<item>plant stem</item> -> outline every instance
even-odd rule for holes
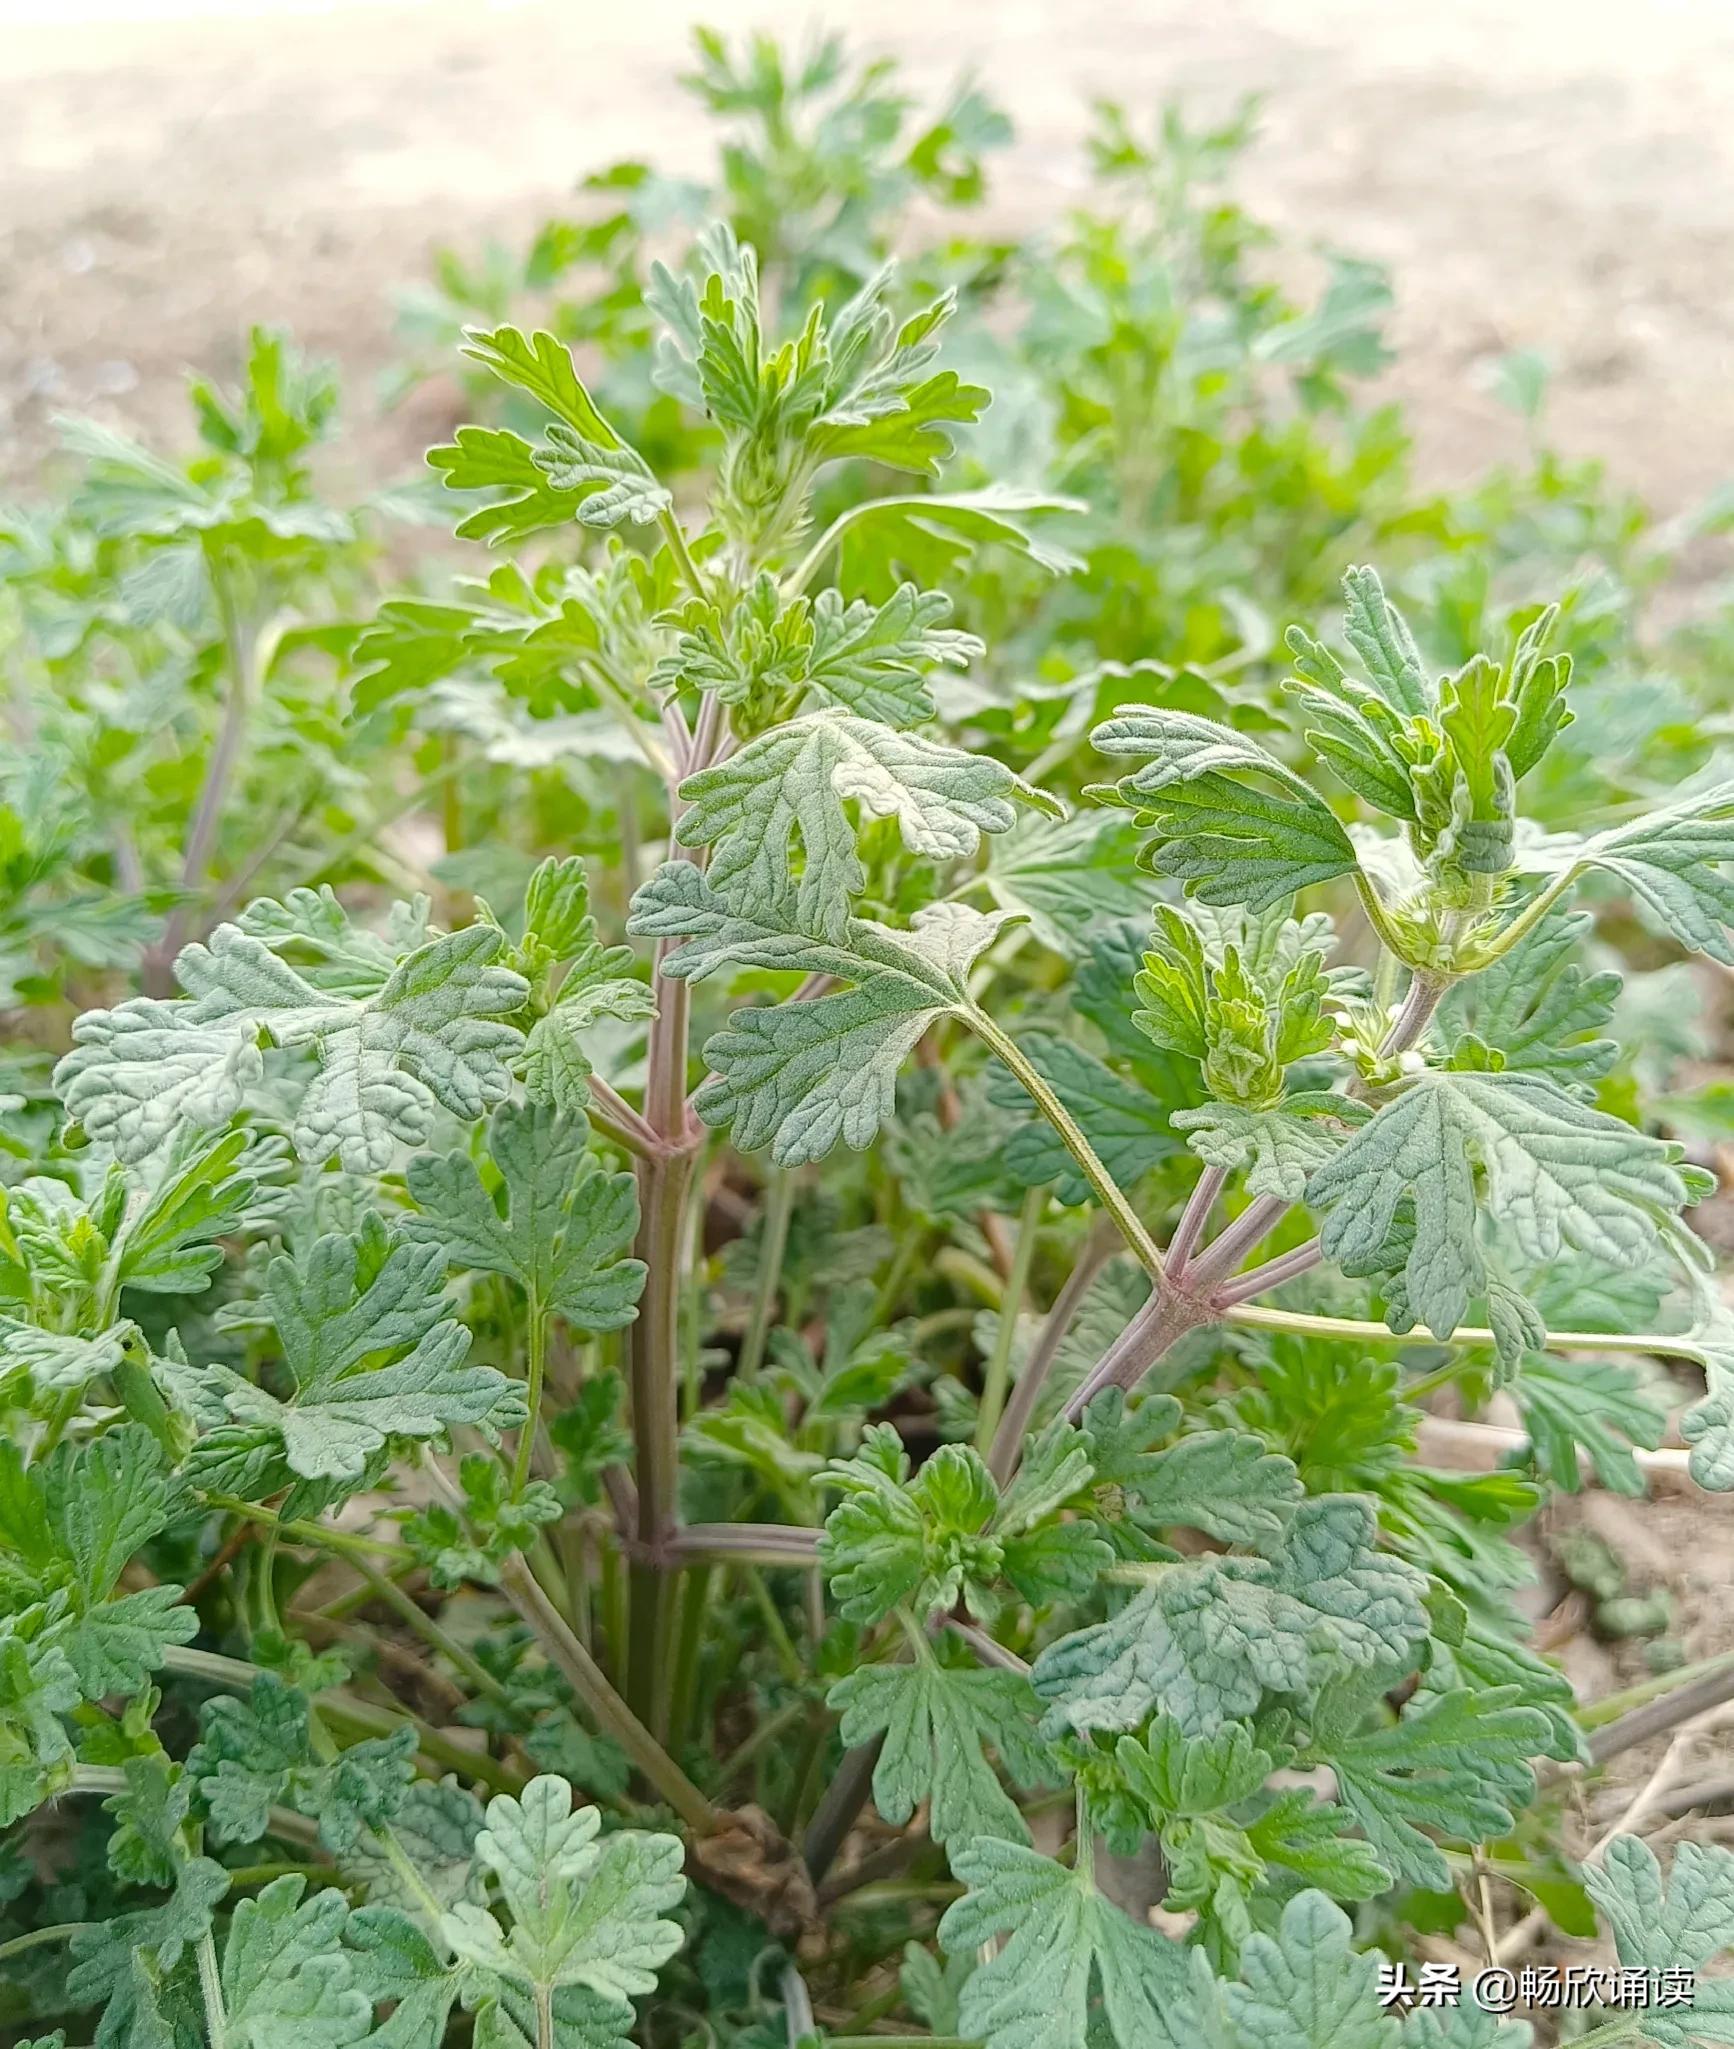
[[[802,1856],[816,1885],[829,1869],[867,1799],[883,1739],[878,1739],[848,1752],[810,1820],[802,1838]]]
[[[590,1116],[604,1131],[637,1157],[647,1157],[656,1151],[658,1143],[657,1135],[639,1113],[604,1080],[594,1073],[587,1079],[591,1099]]]
[[[870,2034],[851,2036],[829,2035],[825,2038],[828,2049],[985,2049],[978,2039],[952,2035]]]
[[[669,1733],[670,1749],[677,1750],[684,1745],[689,1734],[697,1689],[700,1654],[714,1568],[700,1564],[681,1576],[680,1615],[671,1685],[672,1699]]]
[[[501,1571],[501,1587],[513,1606],[537,1636],[548,1656],[603,1731],[619,1744],[650,1785],[696,1834],[713,1833],[721,1819],[718,1810],[691,1781],[614,1688],[538,1585],[521,1557],[512,1557]]]
[[[523,1787],[522,1777],[493,1758],[452,1740],[405,1710],[383,1708],[340,1688],[317,1695],[318,1707],[327,1720],[341,1721],[361,1734],[374,1737],[388,1736],[406,1725],[416,1729],[418,1751],[431,1765],[469,1777],[497,1792],[517,1792]],[[169,1646],[162,1657],[165,1669],[236,1693],[249,1693],[261,1669],[241,1660],[184,1646]],[[124,1779],[117,1777],[113,1791],[125,1790]]]
[[[1160,1279],[1163,1272],[1162,1255],[1140,1219],[1061,1100],[1012,1039],[985,1013],[971,1005],[963,1014],[966,1023],[1016,1076],[1067,1146],[1102,1205],[1115,1222],[1127,1244],[1153,1278]]]
[[[1338,1337],[1371,1342],[1406,1344],[1420,1342],[1460,1346],[1493,1346],[1496,1334],[1487,1327],[1461,1326],[1445,1337],[1394,1332],[1382,1323],[1238,1303],[1222,1309],[1219,1320],[1235,1326],[1287,1331],[1302,1336]],[[1576,1331],[1549,1331],[1545,1350],[1583,1351],[1625,1355],[1651,1355],[1697,1359],[1700,1345],[1690,1333],[1607,1333]]]
[[[240,752],[254,691],[255,641],[251,629],[242,621],[227,570],[214,558],[209,568],[222,624],[227,660],[228,686],[222,723],[208,765],[184,850],[180,876],[180,889],[191,894],[202,884]],[[184,901],[171,916],[159,951],[171,963],[187,932],[192,907]]]
[[[682,1564],[708,1564],[729,1563],[813,1570],[817,1568],[818,1530],[798,1525],[744,1523],[738,1524],[689,1524],[668,1540],[668,1553]]]
[[[1189,1261],[1185,1281],[1190,1292],[1206,1297],[1233,1274],[1243,1258],[1270,1233],[1292,1205],[1280,1197],[1266,1195],[1255,1197],[1215,1238]]]
[[[1096,1396],[1112,1386],[1130,1390],[1180,1337],[1211,1317],[1191,1295],[1179,1295],[1159,1286],[1066,1404],[1067,1419],[1076,1422]]]
[[[707,599],[710,595],[702,575],[693,558],[683,529],[672,511],[665,509],[658,516],[658,526],[666,541],[682,576],[694,594],[701,599]]]
[[[512,1470],[512,1491],[514,1499],[521,1499],[530,1477],[546,1370],[547,1346],[547,1315],[538,1291],[532,1287],[527,1296],[526,1397],[527,1414],[519,1432]]]
[[[985,1456],[993,1444],[1005,1404],[1018,1319],[1026,1297],[1046,1203],[1046,1188],[1036,1187],[1027,1191],[1021,1210],[1011,1270],[1004,1289],[996,1324],[994,1346],[986,1368],[975,1438],[976,1449]]]
[[[1194,1186],[1167,1248],[1167,1259],[1170,1276],[1177,1280],[1184,1274],[1192,1254],[1228,1178],[1227,1170],[1221,1167],[1206,1166]]]
[[[1270,1290],[1309,1271],[1321,1262],[1322,1256],[1320,1241],[1316,1237],[1235,1277],[1217,1290],[1213,1298],[1218,1307],[1229,1306]]]
[[[1003,1486],[1015,1468],[1039,1400],[1066,1337],[1085,1299],[1119,1244],[1119,1235],[1110,1218],[1096,1220],[1073,1270],[1053,1303],[1036,1343],[1014,1388],[995,1434],[988,1462],[995,1477]]]
[[[1464,972],[1478,972],[1506,955],[1544,919],[1548,913],[1585,872],[1588,864],[1580,862],[1572,865],[1537,894],[1513,920],[1464,963]]]
[[[635,1250],[648,1267],[645,1287],[629,1337],[637,1510],[637,1538],[645,1554],[630,1565],[630,1641],[626,1691],[637,1713],[654,1727],[666,1712],[664,1647],[668,1574],[659,1560],[677,1522],[679,1335],[685,1203],[694,1165],[691,1153],[676,1153],[639,1165],[642,1219]],[[679,1020],[684,1048],[685,1015]]]
[[[102,1924],[82,1922],[68,1922],[40,1928],[0,1943],[0,1961],[52,1942],[64,1941]]]
[[[195,1946],[201,1995],[206,2017],[207,2035],[210,2049],[227,2049],[228,2024],[213,1936],[208,1928],[199,1937]]]
[[[378,1595],[411,1629],[450,1663],[477,1691],[505,1704],[510,1699],[505,1688],[470,1652],[456,1642],[433,1616],[428,1615],[406,1590],[359,1557],[352,1561],[355,1569]]]
[[[1580,1714],[1580,1721],[1590,1732],[1590,1753],[1597,1766],[1734,1698],[1734,1653],[1727,1653],[1634,1687],[1596,1703]]]
[[[789,1169],[773,1169],[770,1178],[764,1215],[754,1296],[750,1319],[737,1364],[737,1378],[753,1379],[761,1368],[779,1290],[793,1207],[797,1179]]]

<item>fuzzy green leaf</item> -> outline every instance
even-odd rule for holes
[[[683,845],[713,849],[707,880],[730,903],[752,913],[793,895],[800,929],[840,942],[848,930],[851,903],[867,885],[846,803],[859,802],[863,819],[893,818],[908,851],[939,861],[973,855],[983,834],[1010,830],[1020,802],[1056,815],[1059,806],[990,757],[973,755],[842,712],[826,709],[759,736],[724,763],[688,778],[680,790],[687,807],[677,828]],[[792,855],[797,836],[804,856],[797,876]]]
[[[1275,1934],[1253,1933],[1241,1947],[1241,1979],[1222,1988],[1221,1997],[1236,2049],[1399,2049],[1399,2023],[1382,2009],[1379,1996],[1379,1958],[1376,1952],[1355,1953],[1349,1918],[1319,1892],[1309,1890],[1286,1904]]]
[[[280,1255],[266,1269],[265,1300],[282,1342],[284,1368],[295,1390],[284,1400],[236,1375],[212,1369],[230,1415],[280,1437],[290,1469],[304,1478],[358,1481],[369,1457],[393,1435],[428,1440],[460,1424],[501,1427],[521,1414],[521,1402],[510,1382],[492,1367],[466,1363],[471,1333],[449,1316],[440,1289],[447,1257],[441,1244],[391,1240],[377,1226],[363,1266],[357,1241],[334,1235],[318,1239],[301,1255]]]
[[[1357,1727],[1369,1712],[1368,1689],[1363,1681],[1343,1680],[1322,1698],[1314,1730],[1319,1756],[1328,1759],[1337,1781],[1338,1794],[1398,1883],[1443,1890],[1452,1883],[1446,1861],[1424,1830],[1434,1830],[1452,1840],[1475,1844],[1504,1836],[1535,1791],[1530,1762],[1550,1742],[1546,1719],[1537,1709],[1522,1704],[1515,1686],[1423,1696],[1410,1704],[1396,1722]]]
[[[520,977],[495,963],[504,942],[498,930],[481,924],[431,941],[410,953],[364,998],[322,989],[276,955],[265,942],[231,923],[181,952],[175,972],[190,996],[169,1002],[143,997],[80,1017],[73,1029],[74,1047],[55,1072],[68,1112],[125,1160],[144,1159],[183,1126],[210,1127],[226,1124],[264,1074],[263,1044],[317,1049],[318,1067],[301,1096],[293,1132],[296,1150],[313,1165],[336,1157],[350,1173],[382,1172],[391,1162],[394,1142],[425,1143],[438,1106],[471,1120],[507,1094],[519,1033],[498,1020],[521,1007],[529,991]]]
[[[481,1906],[459,1902],[443,1916],[442,1928],[460,1957],[536,1992],[576,1985],[621,2003],[654,1990],[657,1970],[681,1946],[682,1930],[663,1915],[683,1898],[682,1848],[676,1837],[625,1831],[597,1840],[601,1820],[595,1808],[572,1809],[570,1785],[546,1775],[531,1781],[520,1798],[501,1794],[489,1803],[485,1827],[475,1841],[478,1858],[494,1872],[512,1925],[508,1935]]]
[[[256,1896],[237,1902],[222,1957],[221,1980],[227,2022],[226,2039],[253,2049],[344,2049],[372,2032],[373,1999],[355,1983],[352,1963],[338,1941],[349,1910],[343,1894],[331,1888],[303,1897],[307,1881],[297,1874],[276,1878]]]
[[[1734,787],[1722,784],[1589,840],[1578,852],[1579,859],[1615,874],[1682,944],[1727,964],[1734,964],[1734,944],[1728,928],[1734,925]]]
[[[1093,744],[1105,754],[1151,757],[1148,765],[1121,779],[1112,789],[1153,835],[1146,856],[1157,873],[1181,878],[1191,893],[1212,905],[1243,904],[1258,912],[1278,904],[1302,887],[1355,870],[1358,858],[1344,828],[1306,783],[1266,751],[1228,728],[1190,713],[1137,706],[1124,709],[1092,733]]]
[[[856,1747],[884,1734],[872,1784],[879,1813],[896,1826],[907,1822],[921,1802],[930,1801],[929,1831],[940,1844],[988,1836],[1028,1842],[1028,1829],[983,1752],[996,1749],[1015,1783],[1044,1784],[1050,1775],[1045,1747],[1034,1734],[1040,1708],[1026,1678],[1006,1671],[953,1669],[924,1656],[914,1663],[866,1667],[849,1675],[830,1690],[828,1703],[843,1716],[838,1734],[845,1744]]]
[[[1451,1074],[1422,1075],[1350,1138],[1310,1182],[1306,1200],[1326,1214],[1321,1235],[1324,1253],[1351,1270],[1372,1271],[1392,1234],[1401,1205],[1413,1205],[1413,1235],[1404,1264],[1408,1307],[1437,1337],[1449,1336],[1463,1319],[1471,1297],[1484,1292],[1488,1273],[1476,1230],[1480,1203],[1523,1261],[1544,1266],[1568,1246],[1616,1265],[1637,1266],[1654,1254],[1660,1222],[1686,1201],[1687,1185],[1673,1164],[1676,1149],[1582,1103],[1539,1074]],[[1476,1164],[1485,1174],[1485,1192],[1477,1196]]]
[[[470,1154],[419,1155],[410,1162],[406,1179],[421,1213],[406,1220],[403,1231],[411,1241],[440,1248],[449,1265],[506,1276],[523,1288],[544,1311],[553,1310],[581,1331],[614,1331],[632,1320],[646,1274],[643,1262],[620,1256],[637,1231],[638,1203],[632,1175],[607,1173],[588,1149],[588,1124],[534,1104],[506,1104],[495,1110],[488,1126],[488,1152],[499,1174],[503,1206],[487,1188]]]
[[[635,896],[630,930],[648,936],[684,936],[691,941],[665,960],[664,973],[698,980],[731,965],[794,969],[855,985],[836,992],[736,1014],[702,1049],[712,1073],[693,1101],[699,1116],[712,1125],[730,1124],[742,1151],[768,1145],[777,1165],[792,1165],[823,1157],[840,1140],[858,1151],[869,1144],[894,1111],[896,1072],[935,1018],[968,1006],[965,978],[974,961],[995,939],[1006,919],[953,904],[937,904],[917,914],[907,934],[864,920],[852,921],[841,943],[810,937],[786,918],[733,912],[690,862],[667,863]]]
[[[1210,1166],[1245,1171],[1248,1193],[1296,1202],[1304,1197],[1308,1181],[1335,1153],[1345,1138],[1340,1123],[1362,1121],[1366,1111],[1348,1098],[1323,1090],[1296,1093],[1265,1109],[1220,1102],[1173,1112],[1172,1128],[1187,1134],[1187,1144]]]
[[[1217,1557],[1165,1566],[1110,1619],[1077,1632],[1044,1649],[1031,1674],[1036,1690],[1049,1705],[1045,1730],[1126,1729],[1137,1725],[1158,1703],[1187,1734],[1205,1735],[1256,1712],[1266,1692],[1305,1697],[1332,1666],[1366,1667],[1406,1659],[1426,1634],[1425,1579],[1412,1567],[1375,1549],[1372,1506],[1361,1498],[1324,1496],[1301,1502],[1271,1557]]]
[[[1599,1866],[1586,1867],[1583,1883],[1610,1925],[1622,1966],[1656,1971],[1698,1972],[1690,2003],[1683,2007],[1649,2009],[1642,2014],[1641,2036],[1664,2049],[1688,2049],[1688,2045],[1734,2043],[1734,1978],[1705,1976],[1702,1967],[1734,1949],[1734,1854],[1719,1845],[1678,1841],[1666,1880],[1653,1850],[1640,1837],[1616,1836]]]
[[[1197,1986],[1180,1947],[1133,1922],[1119,1907],[1095,1891],[1086,1873],[1070,1870],[1022,1846],[985,1837],[951,1853],[952,1869],[971,1889],[948,1909],[939,1930],[941,1944],[953,1955],[986,1946],[1003,1935],[1003,1943],[966,1981],[959,2004],[959,2025],[964,2035],[983,2039],[989,2049],[1090,2049],[1105,2042],[1115,2049],[1196,2049],[1201,2022]],[[1099,2000],[1103,2026],[1099,2033],[1091,2022],[1092,2000]]]

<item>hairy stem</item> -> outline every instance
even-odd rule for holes
[[[773,1169],[767,1194],[754,1295],[749,1322],[737,1364],[738,1377],[754,1378],[762,1365],[779,1291],[796,1189],[795,1175],[788,1169]]]
[[[600,1076],[593,1074],[587,1079],[591,1101],[589,1114],[595,1123],[636,1157],[648,1157],[656,1151],[658,1142],[656,1133],[641,1115]]]
[[[512,1471],[512,1491],[514,1499],[521,1499],[530,1477],[546,1371],[548,1329],[546,1312],[537,1291],[533,1288],[528,1291],[525,1398],[527,1413],[519,1432]]]
[[[1217,1290],[1214,1299],[1219,1307],[1231,1306],[1274,1288],[1307,1272],[1320,1263],[1322,1256],[1320,1241],[1316,1237],[1238,1276]]]
[[[228,675],[228,686],[222,723],[209,761],[183,854],[179,883],[184,891],[193,892],[202,884],[240,752],[254,694],[256,647],[252,628],[242,620],[226,570],[212,561],[212,579],[222,623]],[[186,933],[190,907],[184,904],[172,915],[162,950],[171,960]]]
[[[1075,1423],[1096,1396],[1112,1386],[1131,1390],[1185,1332],[1211,1320],[1210,1313],[1193,1298],[1159,1286],[1066,1404],[1065,1416]]]
[[[209,2049],[226,2049],[228,2037],[228,2023],[213,1936],[208,1927],[199,1937],[195,1945],[201,1996],[204,2008]]]
[[[1098,1199],[1146,1270],[1159,1281],[1163,1272],[1162,1255],[1137,1214],[1055,1092],[1014,1041],[987,1014],[971,1006],[964,1014],[965,1022],[1011,1070],[1067,1146]]]
[[[1007,1404],[992,1443],[988,1464],[996,1479],[1004,1485],[1017,1464],[1044,1387],[1050,1377],[1061,1348],[1085,1299],[1119,1244],[1119,1234],[1112,1221],[1104,1216],[1094,1223],[1076,1264],[1056,1299]]]
[[[1167,1249],[1167,1259],[1170,1275],[1177,1280],[1185,1274],[1189,1261],[1228,1178],[1227,1168],[1206,1166],[1192,1190]]]
[[[1045,1188],[1030,1188],[1022,1206],[1011,1271],[1007,1279],[996,1324],[994,1347],[986,1368],[975,1439],[977,1450],[986,1456],[993,1443],[1005,1404],[1018,1319],[1026,1296],[1046,1202]]]
[[[614,1688],[536,1582],[521,1557],[513,1557],[502,1570],[500,1585],[515,1609],[536,1634],[545,1652],[603,1731],[617,1742],[653,1789],[696,1834],[710,1834],[720,1823],[719,1811],[691,1781]]]

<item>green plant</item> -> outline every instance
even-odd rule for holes
[[[776,214],[779,311],[732,228],[643,277],[659,399],[618,413],[555,334],[492,322],[465,349],[512,405],[429,456],[492,573],[370,604],[354,532],[318,508],[301,458],[326,390],[260,337],[242,408],[201,404],[212,452],[189,473],[107,447],[76,510],[8,567],[25,703],[172,655],[204,775],[119,813],[81,785],[64,863],[21,863],[29,1056],[0,1108],[0,1946],[13,2032],[94,2025],[97,2048],[481,2041],[498,2049],[859,2049],[862,2043],[1519,2049],[1529,2022],[1387,2007],[1379,1969],[1458,1921],[1498,1952],[1494,1899],[1533,1898],[1570,1934],[1605,1923],[1630,1971],[1694,1969],[1734,1946],[1734,1856],[1615,1832],[1576,1870],[1562,1857],[1561,1788],[1718,1677],[1689,1669],[1586,1713],[1521,1622],[1522,1527],[1553,1488],[1638,1488],[1667,1420],[1654,1360],[1703,1372],[1682,1428],[1701,1485],[1734,1488],[1734,1334],[1686,1212],[1713,1184],[1656,1125],[1667,1041],[1619,1026],[1620,958],[1733,960],[1734,784],[1658,726],[1645,748],[1697,771],[1666,797],[1601,758],[1614,656],[1586,602],[1469,601],[1448,552],[1418,641],[1371,569],[1347,571],[1342,629],[1246,639],[1227,605],[1163,641],[1173,570],[1266,556],[1276,608],[1314,590],[1334,529],[1294,526],[1280,563],[1256,530],[1321,472],[1378,294],[1357,274],[1305,317],[1249,280],[1244,225],[1192,196],[1243,138],[1170,124],[1154,148],[1105,115],[1097,165],[1135,188],[1130,225],[1078,229],[1054,276],[1127,293],[1105,326],[1034,320],[1065,453],[1036,486],[984,475],[986,390],[945,362],[958,300],[912,293],[869,259],[893,104],[872,72],[818,144],[789,131],[789,105],[842,76],[706,46],[705,95],[766,122],[766,150],[728,162],[736,213]],[[1429,1401],[1508,1395],[1524,1427],[1499,1470],[1456,1474],[1416,1457]],[[153,946],[131,995],[118,948],[65,1030],[71,890]],[[292,835],[239,832],[298,717],[321,733]],[[1608,2011],[1587,2039],[1721,2040],[1721,1980],[1681,2007]],[[287,603],[318,612],[299,645],[321,707],[222,625]],[[434,855],[347,797],[370,760],[406,814],[440,799]],[[188,588],[176,630],[114,610],[138,574]],[[137,815],[153,890],[123,883],[97,828]],[[1022,692],[985,642],[994,625],[1058,651]],[[1207,404],[1217,453],[1188,477],[1181,420]],[[1109,596],[1112,521],[1153,575]],[[1204,372],[1196,335],[1227,313],[1235,373]],[[1267,503],[1251,451],[1276,439],[1298,465]],[[1300,364],[1296,414],[1276,430],[1267,370]],[[1171,326],[1139,325],[1155,273],[1179,281]],[[1389,470],[1343,486],[1377,532]]]

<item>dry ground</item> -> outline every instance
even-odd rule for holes
[[[0,0],[0,484],[15,486],[43,457],[53,410],[91,410],[173,433],[183,369],[228,367],[247,321],[285,321],[349,372],[352,414],[366,413],[370,375],[388,355],[392,286],[421,272],[430,245],[522,230],[558,201],[577,174],[626,153],[680,167],[704,160],[712,140],[670,88],[694,16],[797,33],[824,19],[901,55],[917,83],[935,89],[973,65],[1016,116],[1020,142],[1000,172],[998,206],[1021,217],[1053,209],[1078,187],[1081,108],[1098,93],[1149,106],[1177,91],[1218,105],[1245,88],[1269,94],[1267,136],[1245,182],[1252,202],[1292,232],[1387,260],[1399,285],[1400,390],[1414,402],[1429,470],[1450,479],[1511,448],[1512,429],[1477,380],[1502,349],[1539,346],[1558,363],[1557,432],[1573,452],[1598,453],[1667,512],[1729,475],[1734,359],[1726,318],[1734,249],[1734,11],[1728,0],[1613,5],[1610,0],[1202,0],[876,0],[872,7],[774,0],[424,0],[421,5],[274,0]],[[364,433],[363,459],[413,462],[425,424],[408,416]]]

